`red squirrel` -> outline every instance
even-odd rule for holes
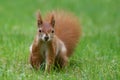
[[[41,65],[45,60],[45,71],[50,72],[52,65],[58,65],[62,68],[66,66],[68,62],[68,59],[72,54],[75,48],[78,43],[81,34],[81,30],[78,19],[73,15],[70,13],[62,11],[54,11],[52,12],[47,14],[46,18],[43,20],[41,16],[40,12],[38,12],[37,17],[37,33],[32,44],[30,48],[30,63],[32,66],[34,68],[38,70],[41,66]]]

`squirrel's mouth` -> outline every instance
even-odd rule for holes
[[[49,37],[47,36],[43,38],[45,39],[43,40],[48,41],[49,39]]]

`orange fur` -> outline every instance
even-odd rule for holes
[[[51,68],[51,65],[58,64],[59,64],[60,67],[65,67],[68,61],[68,57],[70,57],[71,56],[73,52],[75,47],[77,44],[78,43],[81,32],[81,31],[78,19],[73,15],[72,14],[61,11],[55,11],[53,12],[48,14],[45,19],[44,24],[41,18],[40,14],[39,13],[38,20],[38,30],[41,23],[43,25],[41,26],[45,26],[43,27],[42,27],[45,33],[47,34],[51,31],[49,29],[53,28],[50,26],[53,25],[54,25],[55,34],[54,38],[50,41],[46,43],[40,40],[38,40],[38,37],[36,36],[33,42],[31,50],[30,59],[30,63],[34,68],[39,69],[40,65],[46,60],[46,66],[45,70],[49,72]],[[42,47],[43,49],[44,45],[47,46],[46,52],[43,51],[42,53]],[[39,32],[37,32],[37,36],[39,34]],[[55,26],[54,23],[54,18],[55,20]],[[58,47],[57,46],[59,46],[59,50]],[[46,55],[45,53],[46,53],[48,54]],[[57,52],[58,49],[59,51]],[[48,24],[49,23],[51,24]],[[64,47],[66,48],[63,48]],[[57,53],[59,54],[56,54]]]
[[[56,22],[55,27],[56,35],[63,41],[67,48],[67,52],[68,50],[67,55],[67,56],[71,56],[74,50],[74,49],[78,42],[81,34],[81,28],[79,23],[79,19],[78,21],[77,17],[70,13],[62,11],[53,11],[53,12],[48,14],[46,18],[47,21],[51,20],[50,19],[50,17],[53,13],[55,17],[55,24]]]

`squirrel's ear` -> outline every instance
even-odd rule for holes
[[[53,28],[55,24],[55,22],[54,15],[52,13],[51,18],[50,24],[52,25]]]
[[[42,23],[43,23],[40,12],[37,12],[37,26],[40,27],[41,27]]]

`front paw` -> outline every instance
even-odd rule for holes
[[[49,73],[50,71],[50,65],[46,65],[45,68],[45,73]]]

